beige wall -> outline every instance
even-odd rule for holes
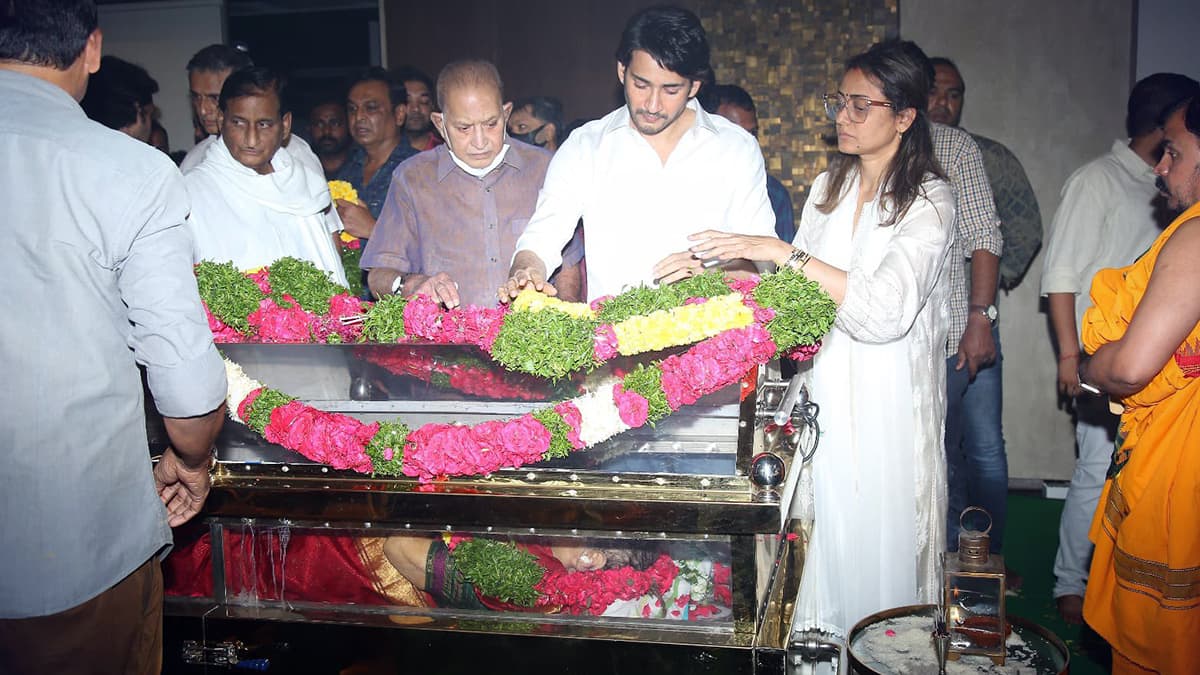
[[[561,2],[557,0],[524,0],[518,4],[499,0],[460,0],[456,2],[412,2],[408,0],[381,0],[386,34],[386,64],[391,68],[410,63],[436,78],[438,71],[450,61],[467,57],[484,58],[495,63],[505,83],[505,96],[510,100],[536,95],[557,96],[564,104],[565,120],[601,117],[621,104],[614,53],[626,20],[637,11],[655,3],[651,0],[614,0],[578,2]],[[694,9],[695,2],[685,1],[674,3]]]
[[[1005,143],[1022,161],[1037,194],[1045,228],[1049,227],[1059,200],[1059,189],[1072,170],[1108,149],[1114,139],[1123,136],[1124,106],[1131,82],[1132,2],[1128,0],[1012,0],[986,3],[955,0],[900,0],[900,29],[903,37],[917,41],[929,54],[951,57],[959,65],[968,89],[962,124],[965,128]],[[1074,442],[1068,415],[1057,407],[1055,387],[1056,367],[1045,316],[1039,306],[1040,254],[1022,284],[1000,302],[1004,357],[1004,424],[1012,477],[1069,478],[1074,462]]]
[[[171,150],[188,150],[194,145],[192,121],[186,65],[191,56],[202,47],[223,41],[225,31],[224,0],[168,0],[164,1],[103,5],[99,7],[99,23],[104,35],[103,53],[115,55],[143,66],[158,83],[160,88],[154,99],[162,114],[160,122],[168,132]]]

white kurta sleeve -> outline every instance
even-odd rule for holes
[[[594,170],[593,147],[573,135],[559,148],[550,162],[534,213],[515,246],[516,253],[525,250],[533,252],[544,264],[548,272],[555,270],[562,264],[561,252],[573,235],[578,222],[583,213],[587,189],[594,183],[592,174]]]
[[[896,228],[887,244],[887,249],[878,265],[872,269],[865,269],[856,261],[848,271],[845,297],[838,311],[836,322],[839,328],[860,342],[881,343],[898,339],[908,332],[943,273],[944,263],[953,243],[955,218],[954,196],[948,185],[941,181],[926,181],[924,197],[918,197],[902,220],[891,227]]]

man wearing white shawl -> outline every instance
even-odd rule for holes
[[[187,222],[194,238],[194,260],[231,261],[241,270],[264,266],[287,255],[312,262],[335,282],[345,286],[346,279],[334,238],[342,227],[323,176],[281,149],[285,138],[290,134],[291,114],[283,111],[282,79],[269,69],[255,67],[235,72],[224,82],[219,101],[221,113],[221,140],[210,145],[200,164],[184,178],[193,207]]]

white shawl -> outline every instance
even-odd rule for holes
[[[184,176],[192,206],[188,222],[194,241],[194,260],[231,261],[241,270],[258,268],[286,256],[311,261],[335,282],[346,286],[346,277],[331,235],[343,228],[332,203],[324,176],[295,161],[282,147],[271,159],[273,173],[262,175],[236,161],[221,138],[211,144],[199,166]]]

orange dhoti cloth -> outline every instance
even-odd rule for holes
[[[1200,673],[1200,376],[1200,325],[1196,326],[1158,375],[1141,391],[1125,399],[1113,469],[1104,488],[1090,533],[1095,548],[1085,599],[1084,618],[1118,653],[1113,665],[1133,662],[1113,672],[1146,670],[1174,675]],[[1200,216],[1200,203],[1191,207],[1167,228],[1144,256],[1126,268],[1101,270],[1095,277],[1091,293],[1093,303],[1083,320],[1083,340],[1088,353],[1122,338],[1147,288],[1160,250],[1182,223]]]

